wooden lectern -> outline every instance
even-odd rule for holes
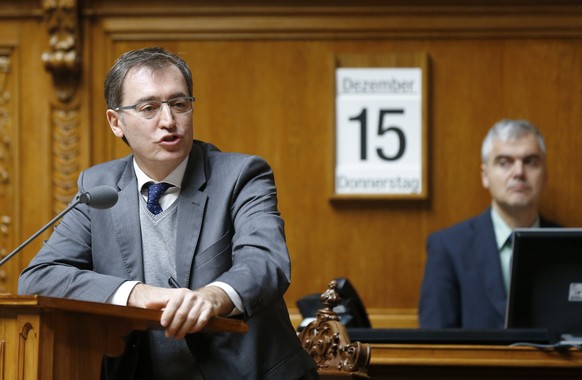
[[[120,356],[125,349],[123,338],[134,330],[160,329],[161,311],[150,310],[99,303],[35,296],[0,296],[0,380],[36,380],[99,379],[103,355]],[[214,318],[207,326],[206,331],[237,332],[246,332],[248,326],[242,321],[224,318]]]

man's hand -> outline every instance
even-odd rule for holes
[[[150,309],[163,310],[160,323],[166,330],[166,336],[181,339],[188,333],[194,333],[203,329],[211,318],[228,314],[234,309],[234,305],[226,293],[218,287],[212,286],[203,287],[194,291],[183,288],[179,289],[161,288],[143,284],[137,284],[128,298],[128,306],[140,307]]]

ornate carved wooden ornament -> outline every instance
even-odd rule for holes
[[[333,374],[343,373],[352,375],[352,378],[359,378],[364,379],[368,378],[367,371],[371,355],[370,345],[357,342],[351,342],[348,333],[337,314],[333,310],[339,303],[341,299],[337,291],[337,281],[330,282],[328,289],[320,296],[324,307],[317,312],[315,321],[311,322],[300,334],[300,339],[304,347],[316,362],[320,374],[328,373]]]
[[[61,211],[75,194],[76,190],[76,179],[80,165],[79,161],[80,141],[80,101],[75,95],[80,82],[81,72],[81,59],[79,17],[77,5],[77,0],[43,0],[43,4],[49,37],[49,50],[42,55],[42,60],[46,69],[52,74],[53,83],[56,100],[51,106],[51,127],[53,139],[52,147],[53,189],[53,208],[55,213]]]
[[[13,150],[15,135],[15,130],[11,111],[12,103],[12,95],[9,84],[11,77],[12,70],[11,53],[10,49],[0,49],[0,203],[1,207],[0,216],[0,259],[4,258],[8,253],[7,247],[12,245],[13,225],[13,219],[15,214],[13,196],[14,198],[14,184],[12,180],[15,171],[14,160],[15,154]],[[8,274],[5,269],[0,269],[0,292],[4,292],[7,290],[8,278]]]
[[[52,73],[57,97],[62,102],[66,102],[70,101],[78,84],[78,79],[80,65],[79,40],[79,31],[77,5],[77,0],[44,0],[43,3],[49,36],[49,48],[51,49],[43,54],[42,59],[47,70]]]

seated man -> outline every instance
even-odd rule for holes
[[[482,214],[430,235],[427,241],[427,261],[421,291],[419,309],[419,323],[421,328],[503,328],[509,283],[509,271],[511,256],[511,246],[510,237],[513,229],[527,227],[558,227],[540,216],[538,207],[542,190],[547,180],[546,151],[543,135],[532,124],[523,120],[501,120],[492,127],[483,141],[481,175],[483,186],[491,193],[492,203]]]

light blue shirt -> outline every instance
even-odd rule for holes
[[[513,231],[505,222],[492,206],[491,209],[491,215],[500,261],[505,290],[507,295],[509,292],[510,272],[512,253],[512,244],[509,239]],[[530,228],[531,227],[539,227],[540,223],[539,216]]]

